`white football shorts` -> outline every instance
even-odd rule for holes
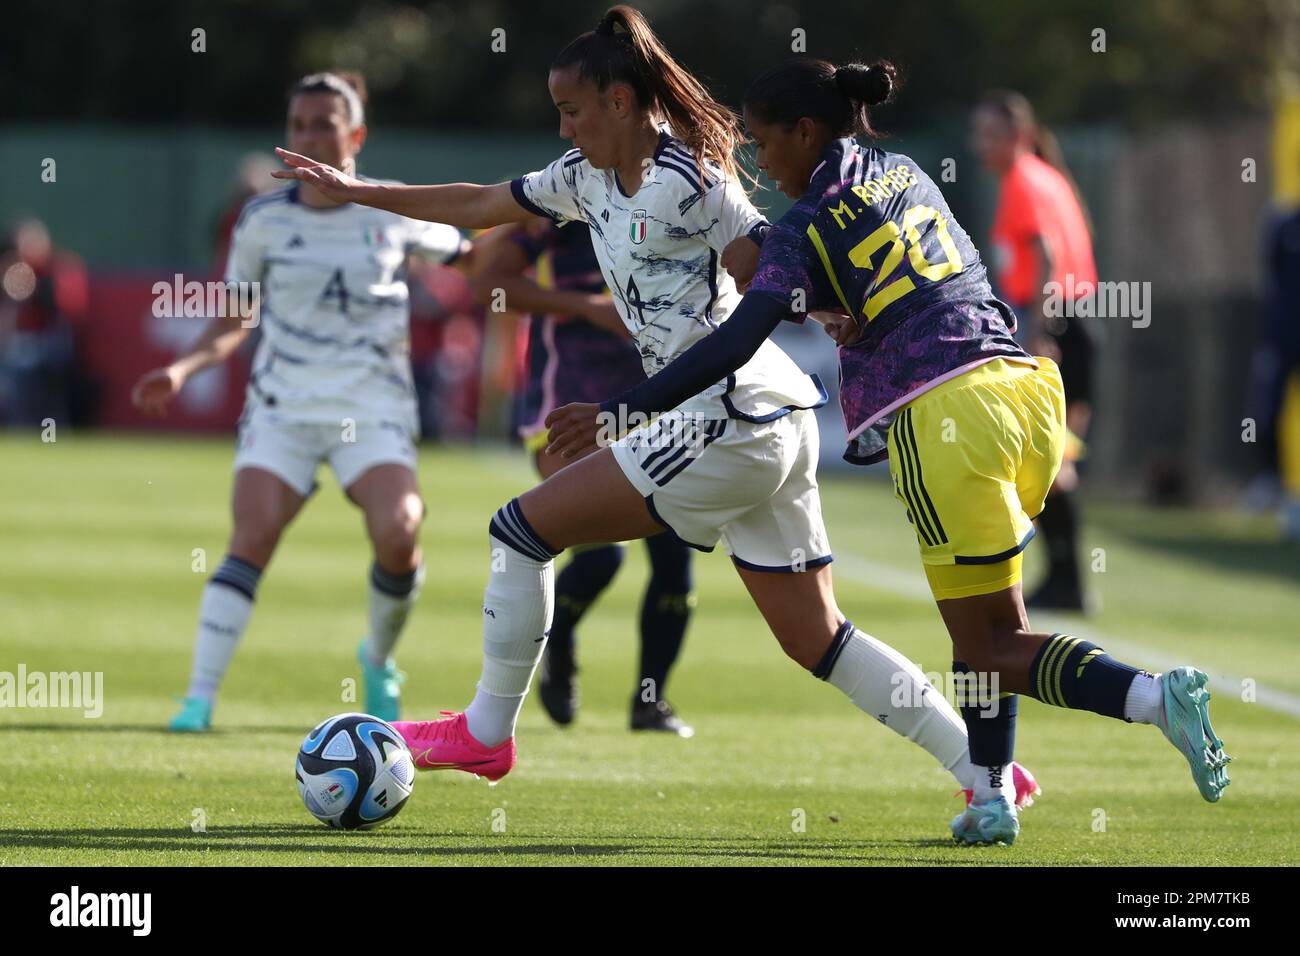
[[[340,486],[346,490],[368,470],[376,465],[392,463],[403,465],[414,472],[417,466],[417,451],[408,427],[396,421],[319,423],[296,420],[279,415],[272,410],[260,406],[246,412],[239,423],[234,470],[255,467],[272,472],[305,498],[316,489],[315,476],[320,463],[328,461]]]
[[[750,422],[739,419],[687,419],[670,411],[646,427],[630,432],[611,446],[617,463],[634,487],[645,497],[651,514],[687,544],[710,552],[721,538],[725,551],[742,569],[794,573],[830,563],[832,556],[822,516],[816,473],[819,454],[819,431],[813,410],[797,410],[768,422]]]

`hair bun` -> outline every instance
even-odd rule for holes
[[[851,63],[840,66],[836,69],[834,78],[839,89],[849,98],[871,106],[887,102],[897,88],[897,72],[893,64],[886,61],[880,61],[870,66],[860,63]]]

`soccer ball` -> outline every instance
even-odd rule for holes
[[[319,820],[333,827],[345,829],[366,829],[380,825],[396,816],[412,792],[416,772],[410,753],[398,732],[388,723],[370,715],[359,713],[346,713],[326,719],[308,734],[297,755],[295,775],[300,795],[309,812]]]

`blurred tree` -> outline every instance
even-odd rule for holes
[[[3,111],[10,119],[259,124],[279,118],[282,92],[298,75],[332,65],[362,69],[371,81],[373,114],[384,125],[543,128],[555,122],[544,84],[547,65],[565,42],[595,24],[608,3],[585,0],[544,6],[521,0],[439,0],[428,4],[381,0],[9,0],[0,47],[0,82],[8,92]],[[809,52],[833,59],[891,57],[905,70],[910,88],[895,122],[904,126],[927,114],[962,112],[980,90],[996,86],[1014,86],[1032,97],[1047,122],[1116,120],[1141,126],[1161,119],[1265,110],[1278,18],[1295,19],[1296,4],[1242,0],[933,0],[922,3],[862,2],[854,4],[740,0],[648,0],[640,5],[677,56],[713,84],[717,94],[735,103],[749,78],[791,51],[791,30],[804,29]],[[206,53],[192,52],[192,30],[205,30]],[[504,30],[505,52],[492,52],[493,29]],[[1093,30],[1105,30],[1105,52],[1094,52]]]

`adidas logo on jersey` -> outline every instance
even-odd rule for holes
[[[300,248],[305,246],[305,241],[300,235],[296,234],[286,243],[286,248],[292,249],[293,248]]]

